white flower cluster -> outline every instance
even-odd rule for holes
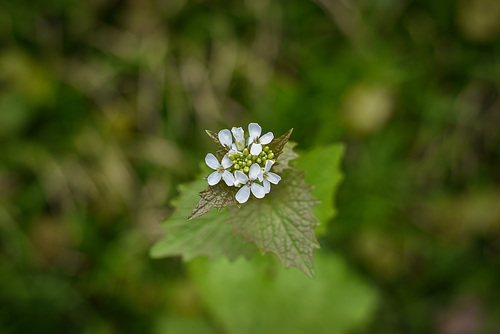
[[[250,123],[248,127],[249,136],[246,140],[244,130],[240,127],[233,127],[231,131],[226,129],[222,130],[218,133],[219,142],[229,151],[224,156],[221,162],[211,153],[207,154],[205,160],[207,165],[215,171],[206,178],[211,186],[218,184],[222,178],[228,186],[234,186],[240,188],[236,195],[236,200],[240,203],[245,203],[248,199],[251,193],[257,198],[263,198],[266,194],[270,192],[271,183],[278,184],[282,177],[269,171],[275,162],[274,158],[274,154],[267,144],[273,140],[274,136],[270,131],[261,137],[262,129],[257,123]]]

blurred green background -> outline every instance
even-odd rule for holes
[[[500,0],[421,1],[409,0],[241,0],[155,0],[53,0],[37,2],[20,0],[0,2],[0,333],[238,333],[221,316],[209,292],[225,289],[225,276],[213,272],[225,263],[205,264],[190,267],[177,258],[151,260],[147,250],[164,233],[158,223],[172,213],[171,199],[178,195],[178,185],[196,178],[203,157],[216,149],[204,132],[256,122],[279,136],[291,127],[300,152],[335,142],[345,143],[344,176],[336,201],[337,215],[320,238],[319,263],[325,262],[325,254],[334,254],[379,299],[349,333],[500,333]],[[317,323],[327,317],[342,318],[343,299],[321,301],[330,314],[318,314]],[[231,318],[234,323],[254,317],[250,307]],[[231,266],[255,276],[242,259]],[[332,280],[328,288],[340,293],[345,286]],[[251,302],[244,298],[228,301],[243,306]],[[348,302],[356,307],[359,298],[349,297]],[[282,271],[295,276],[295,268]]]

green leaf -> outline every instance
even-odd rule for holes
[[[268,145],[273,152],[275,156],[276,160],[281,154],[285,146],[288,142],[291,135],[293,131],[293,128],[289,130],[279,138],[274,138],[269,145]]]
[[[213,329],[208,321],[203,315],[195,314],[179,314],[179,312],[166,312],[162,317],[158,317],[155,324],[155,329],[154,333],[171,333],[194,334],[217,334],[217,332]]]
[[[297,144],[294,142],[288,142],[284,147],[281,153],[272,168],[272,171],[276,173],[282,173],[284,169],[290,168],[289,163],[290,161],[299,157],[299,155],[293,151],[293,149]]]
[[[201,216],[208,212],[215,207],[219,211],[223,208],[228,206],[232,204],[236,204],[235,195],[239,189],[235,187],[230,187],[225,184],[225,182],[220,182],[213,186],[209,186],[203,191],[199,193],[201,198],[195,207],[191,212],[189,216],[190,220]]]
[[[203,300],[216,322],[222,323],[227,334],[272,334],[276,333],[299,334],[305,333],[326,334],[338,334],[351,333],[356,330],[361,333],[372,317],[376,309],[378,297],[377,292],[350,269],[343,259],[331,253],[320,251],[315,254],[317,272],[316,279],[312,280],[294,270],[282,270],[275,258],[257,256],[248,261],[241,258],[230,264],[225,258],[211,262],[201,259],[191,262],[188,267],[190,275],[197,286]]]
[[[241,237],[232,235],[232,226],[227,223],[228,211],[219,212],[213,211],[195,220],[189,221],[186,219],[192,207],[197,200],[199,191],[206,185],[206,181],[202,180],[198,180],[186,185],[180,185],[180,196],[175,200],[171,202],[176,209],[175,212],[166,220],[162,224],[166,232],[165,236],[154,245],[150,251],[150,255],[155,258],[181,255],[185,260],[189,260],[197,256],[204,255],[212,259],[217,257],[223,255],[232,260],[241,255],[246,256],[251,256],[256,250],[254,245],[244,242]]]
[[[313,250],[320,247],[314,235],[314,228],[317,221],[312,213],[312,209],[319,202],[310,194],[311,186],[305,183],[303,173],[294,169],[286,169],[283,173],[281,182],[272,188],[270,193],[262,199],[252,199],[240,207],[229,207],[230,215],[228,220],[234,227],[234,232],[242,236],[245,240],[254,242],[262,253],[272,252],[277,255],[285,267],[295,266],[301,270],[310,277],[314,277]]]
[[[319,199],[322,202],[314,208],[313,212],[320,222],[320,224],[316,230],[317,235],[326,233],[327,222],[335,216],[336,212],[334,201],[337,188],[343,177],[343,175],[340,169],[340,165],[344,150],[343,144],[333,144],[328,146],[314,149],[301,155],[295,162],[298,169],[305,171],[305,178],[307,183],[313,185],[312,195]]]

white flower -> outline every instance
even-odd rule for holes
[[[256,163],[251,165],[249,172],[249,176],[238,170],[235,173],[236,180],[243,185],[237,193],[235,197],[239,203],[245,203],[248,199],[250,195],[250,191],[257,198],[263,198],[266,194],[265,190],[263,186],[255,182],[259,175],[261,170],[260,166]]]
[[[241,151],[243,151],[245,147],[245,144],[244,131],[241,127],[235,128],[237,127],[233,127],[231,131],[232,131],[236,143],[235,144],[236,150]]]
[[[237,169],[234,174],[235,180],[233,185],[236,187],[239,187],[240,183],[241,184],[237,178],[236,177],[236,171],[238,171]]]
[[[226,129],[222,129],[218,134],[218,138],[220,143],[229,150],[231,150],[232,144],[232,136],[230,131]]]
[[[233,143],[231,148],[228,153],[229,155],[233,155],[237,153],[242,153],[242,152],[238,150],[235,143]]]
[[[261,137],[260,137],[262,130],[260,126],[256,123],[250,123],[248,127],[249,133],[248,145],[252,144],[250,150],[250,154],[255,155],[259,155],[262,151],[262,144],[269,144],[273,140],[274,136],[272,132],[268,132],[268,133]]]
[[[222,166],[219,162],[215,156],[211,153],[208,153],[205,159],[207,165],[211,168],[216,170],[208,176],[208,183],[212,186],[219,183],[222,177],[228,186],[234,186],[235,179],[232,173],[226,170],[233,165],[233,161],[229,158],[227,154],[223,157],[222,162]]]
[[[275,162],[271,160],[267,160],[265,166],[262,170],[258,177],[259,181],[263,182],[264,188],[266,192],[266,194],[270,192],[270,183],[277,184],[278,184],[281,179],[282,178],[278,175],[269,171],[274,163]]]

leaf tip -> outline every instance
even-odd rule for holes
[[[153,259],[157,259],[161,257],[161,254],[158,249],[158,243],[155,243],[149,250],[149,257]]]

